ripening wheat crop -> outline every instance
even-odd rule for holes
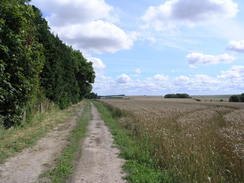
[[[128,100],[118,99],[103,100],[103,102],[127,112],[126,117],[121,118],[121,123],[128,129],[132,131],[138,140],[138,143],[147,143],[153,157],[158,163],[162,170],[167,170],[173,173],[179,180],[179,182],[209,182],[213,183],[226,182],[244,182],[244,109],[244,105],[238,105],[226,103],[208,103],[196,102],[188,100],[148,100],[133,98]]]

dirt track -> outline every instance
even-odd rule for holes
[[[124,161],[118,158],[119,149],[113,147],[113,141],[112,136],[107,127],[105,126],[104,121],[102,121],[98,112],[96,108],[92,104],[92,111],[93,119],[90,123],[88,129],[88,135],[84,141],[81,148],[82,148],[81,157],[79,161],[77,162],[77,166],[74,174],[70,181],[72,183],[125,183],[126,181],[122,179],[123,176],[121,167]]]
[[[76,118],[82,113],[81,109],[71,120],[63,124],[59,125],[51,132],[45,137],[38,141],[34,147],[25,149],[25,150],[14,157],[7,160],[4,164],[0,165],[0,183],[29,183],[38,182],[38,178],[40,174],[44,171],[47,165],[52,164],[54,160],[61,151],[67,142],[66,140],[69,133],[74,127],[76,123]]]

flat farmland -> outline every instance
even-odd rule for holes
[[[152,157],[157,163],[161,170],[169,172],[173,176],[180,182],[244,182],[244,104],[240,103],[216,102],[198,102],[192,99],[163,99],[160,97],[130,97],[127,99],[105,99],[100,101],[106,104],[112,109],[120,111],[120,122],[126,129],[130,131],[137,141],[150,151]]]

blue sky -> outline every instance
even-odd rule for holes
[[[116,94],[139,95],[161,95],[166,93],[183,92],[191,94],[231,94],[244,92],[244,23],[244,2],[240,0],[125,0],[54,0],[48,1],[35,0],[31,2],[41,9],[52,30],[66,43],[81,51],[89,61],[93,62],[97,76],[93,91],[101,95]]]

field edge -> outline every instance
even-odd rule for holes
[[[119,122],[119,117],[121,117],[122,111],[117,111],[114,109],[109,108],[105,105],[100,102],[95,101],[94,103],[101,115],[101,117],[109,128],[113,136],[114,142],[116,146],[120,149],[120,157],[126,160],[122,168],[126,174],[124,178],[130,183],[145,183],[149,182],[160,183],[162,182],[167,183],[177,182],[174,177],[170,173],[165,170],[161,170],[156,164],[155,160],[152,159],[150,154],[149,149],[145,144],[138,143],[132,135],[129,130],[125,129]]]

